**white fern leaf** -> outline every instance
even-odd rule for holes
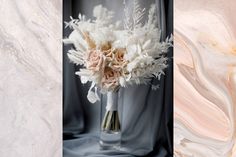
[[[133,11],[133,16],[132,14],[133,18],[133,26],[134,28],[138,28],[141,27],[141,23],[143,18],[145,14],[145,8],[141,9],[140,5],[139,4],[138,0],[134,0]]]

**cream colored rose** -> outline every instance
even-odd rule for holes
[[[86,65],[87,69],[97,72],[98,71],[103,71],[104,69],[105,64],[105,60],[103,55],[101,51],[99,50],[90,50],[90,53],[89,51],[88,56],[86,61]]]
[[[119,86],[119,82],[120,72],[118,71],[116,71],[109,67],[105,67],[104,72],[102,79],[102,88],[104,88],[108,90],[114,90]]]

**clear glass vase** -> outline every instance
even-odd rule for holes
[[[121,128],[122,110],[122,106],[120,103],[118,106],[119,92],[120,91],[115,91],[117,92],[108,92],[107,95],[107,100],[105,104],[106,105],[102,105],[102,115],[101,124],[100,141],[100,145],[101,149],[118,149],[120,148],[121,140]]]

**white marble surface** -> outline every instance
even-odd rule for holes
[[[62,32],[62,0],[0,0],[0,90],[0,157],[60,157],[62,154],[62,46],[61,42]]]
[[[176,0],[174,8],[174,27],[175,31],[174,50],[174,139],[175,157],[236,157],[236,32],[236,20],[235,16],[236,0],[191,0]]]

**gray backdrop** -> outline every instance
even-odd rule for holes
[[[122,145],[124,149],[121,151],[108,150],[110,151],[99,150],[99,144],[98,146],[101,114],[102,105],[105,105],[105,96],[101,96],[101,101],[94,104],[88,102],[87,97],[88,85],[81,84],[79,77],[73,73],[80,68],[70,63],[66,55],[67,51],[71,46],[65,46],[63,49],[63,119],[63,153],[64,157],[83,157],[87,156],[92,157],[116,156],[125,157],[141,156],[162,157],[173,156],[173,143],[172,139],[173,135],[173,75],[172,57],[173,55],[172,48],[168,53],[169,59],[169,67],[165,70],[166,74],[160,81],[154,80],[152,81],[160,83],[160,88],[155,91],[151,90],[151,87],[143,85],[131,87],[120,91],[122,98],[120,98],[118,103],[123,105],[122,139]],[[78,13],[86,14],[88,17],[92,17],[92,11],[94,6],[98,4],[102,4],[106,7],[115,12],[115,19],[123,19],[123,0],[64,0],[63,13],[64,11],[63,20],[65,21],[69,21],[69,16],[77,17]],[[139,0],[142,7],[149,8],[150,4],[155,3],[158,10],[159,22],[159,26],[162,30],[164,38],[172,33],[173,29],[173,0]],[[67,29],[65,29],[63,34],[65,38],[71,30]],[[132,5],[133,0],[127,0],[128,7]]]

